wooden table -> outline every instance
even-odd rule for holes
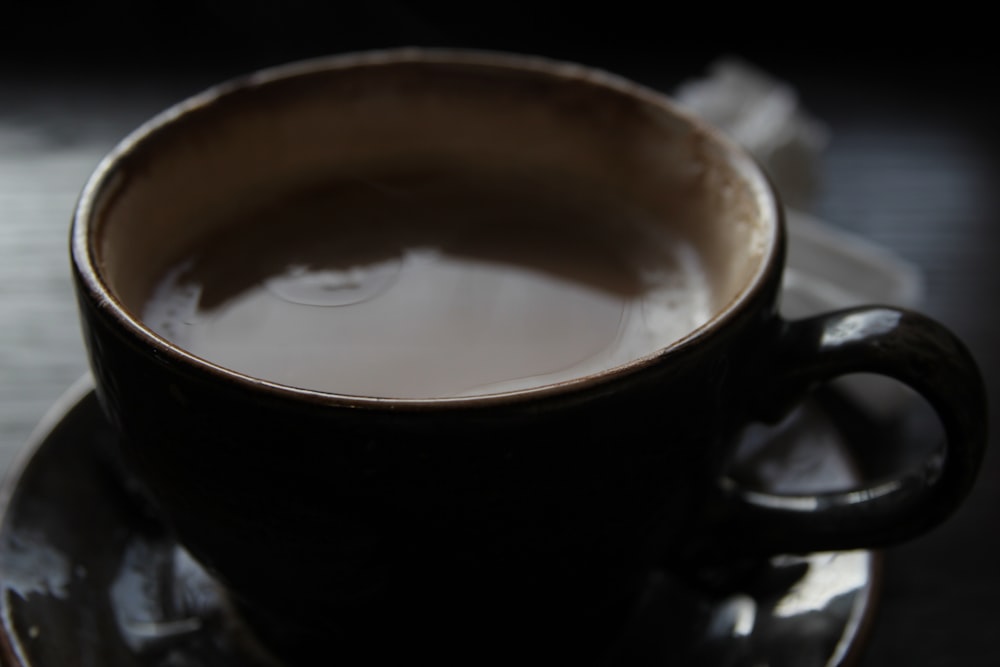
[[[822,165],[822,188],[813,210],[823,220],[877,242],[919,266],[927,283],[923,310],[951,327],[970,345],[994,391],[990,409],[995,416],[1000,383],[1000,185],[1000,154],[995,127],[998,108],[989,93],[973,87],[988,81],[947,61],[938,70],[892,69],[893,58],[840,62],[836,57],[786,58],[775,48],[754,53],[750,43],[746,56],[797,87],[807,108],[830,127],[832,139]],[[0,68],[0,470],[17,452],[48,407],[86,369],[68,274],[67,225],[79,188],[102,154],[127,131],[160,108],[220,78],[269,62],[320,51],[315,30],[299,48],[242,52],[224,59],[194,58],[171,65],[141,49],[142,67],[129,59],[89,61],[69,48],[48,62],[20,63],[13,47]],[[860,663],[864,667],[884,665],[990,667],[1000,666],[1000,643],[995,639],[1000,618],[1000,450],[995,435],[980,480],[968,502],[947,524],[922,539],[886,551],[884,585],[871,639]],[[699,75],[713,54],[706,48],[681,52],[649,43],[633,53],[588,51],[586,39],[550,49],[552,53],[612,67],[667,91],[687,76]],[[487,46],[538,49],[542,38],[533,41],[485,42]],[[386,40],[365,42],[366,37],[341,42],[350,47],[380,45]],[[137,50],[142,40],[133,35],[128,43]]]

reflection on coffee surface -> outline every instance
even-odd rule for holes
[[[625,363],[673,342],[708,320],[712,297],[700,258],[691,244],[679,238],[660,221],[608,193],[522,172],[474,169],[464,166],[369,171],[290,191],[226,225],[224,230],[191,249],[162,277],[145,307],[144,319],[156,332],[196,355],[232,370],[282,384],[342,394],[406,398],[425,398],[488,394],[560,382]]]

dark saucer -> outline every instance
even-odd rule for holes
[[[40,426],[3,488],[0,505],[4,510],[0,532],[0,663],[8,667],[88,665],[121,666],[260,666],[276,664],[243,627],[210,577],[174,543],[155,515],[137,503],[109,460],[113,437],[88,383],[82,381],[63,397]],[[622,641],[622,665],[673,665],[833,667],[848,664],[863,642],[875,595],[879,557],[866,551],[773,558],[769,566],[724,595],[708,595],[665,573],[652,575],[644,612]],[[838,428],[822,403],[809,403],[778,429],[751,432],[742,446],[739,476],[776,491],[806,491],[847,486],[856,478]]]

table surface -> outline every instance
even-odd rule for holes
[[[990,83],[953,58],[936,69],[896,68],[892,56],[846,64],[831,58],[797,59],[770,50],[742,55],[794,86],[806,108],[829,127],[831,140],[821,160],[820,186],[811,211],[830,224],[858,234],[894,252],[920,268],[927,288],[921,309],[949,326],[967,342],[994,391],[1000,382],[1000,314],[996,308],[1000,274],[1000,157],[994,123],[1000,106],[978,87]],[[175,61],[147,57],[141,63],[73,53],[45,61],[23,57],[24,39],[5,52],[0,63],[0,471],[14,458],[45,411],[86,368],[70,283],[67,252],[68,220],[81,185],[101,157],[122,135],[161,108],[219,79],[269,62],[318,51],[314,42],[285,52],[245,52],[228,58]],[[886,550],[881,599],[861,665],[1000,666],[1000,644],[994,639],[1000,616],[1000,452],[993,435],[991,447],[975,489],[962,509],[938,530],[908,544]],[[701,75],[716,54],[706,49],[679,52],[650,45],[630,53],[593,52],[575,42],[572,47],[550,49],[553,54],[609,67],[663,90],[671,90],[681,79]],[[485,45],[537,50],[537,43],[511,41]],[[998,390],[993,392],[989,409],[996,415]],[[352,47],[384,44],[363,42],[349,42]]]

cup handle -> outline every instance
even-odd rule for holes
[[[930,457],[919,469],[903,472],[851,491],[806,495],[777,495],[743,488],[730,480],[723,481],[724,513],[742,545],[754,545],[770,553],[793,553],[882,547],[912,539],[938,525],[957,508],[971,488],[985,450],[987,429],[986,391],[979,370],[965,346],[945,327],[920,313],[889,307],[870,306],[837,311],[797,321],[780,321],[777,344],[762,373],[767,380],[751,415],[768,422],[778,419],[816,385],[849,373],[874,373],[891,377],[911,387],[928,401],[943,424],[946,440],[944,452]]]

